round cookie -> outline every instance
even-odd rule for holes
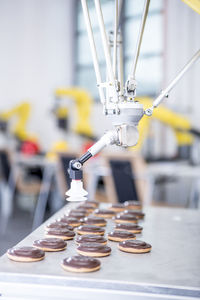
[[[145,253],[150,252],[152,248],[150,244],[148,244],[145,242],[138,240],[128,240],[119,243],[118,248],[122,251],[132,253],[137,253],[135,254],[141,253]]]
[[[138,218],[130,214],[118,214],[114,219],[116,223],[133,223],[137,224],[138,222]]]
[[[128,209],[134,209],[138,210],[142,209],[142,205],[141,202],[137,201],[129,200],[131,201],[126,201],[124,202],[124,206]]]
[[[103,245],[99,243],[81,243],[77,248],[77,252],[82,255],[86,256],[101,257],[107,256],[111,254],[111,248],[105,245]]]
[[[116,212],[122,212],[126,209],[123,203],[118,203],[116,204],[111,204],[113,205],[107,208],[110,210]]]
[[[94,216],[102,217],[103,218],[111,218],[115,216],[115,212],[112,211],[107,209],[98,209],[94,211]]]
[[[136,239],[135,233],[134,235],[133,233],[126,231],[115,230],[109,233],[108,234],[108,239],[112,241],[120,242],[122,241]]]
[[[72,217],[66,216],[62,216],[64,217],[59,218],[57,221],[61,222],[66,223],[73,227],[77,227],[81,225],[81,221],[79,219]]]
[[[44,251],[51,252],[55,252],[64,250],[67,246],[67,243],[62,239],[58,238],[48,238],[44,239],[36,240],[33,242],[33,246]]]
[[[48,224],[45,229],[48,230],[50,228],[64,228],[72,231],[75,229],[70,225],[68,224],[63,222],[55,221],[55,222]]]
[[[118,223],[117,225],[116,223],[115,229],[124,231],[125,230],[131,232],[135,234],[138,234],[142,232],[143,228],[140,226],[136,224],[130,223]]]
[[[82,220],[84,224],[88,224],[102,227],[106,226],[107,222],[104,218],[95,216],[88,216],[90,217],[86,217]]]
[[[92,225],[83,225],[77,228],[77,233],[81,235],[87,234],[100,235],[104,235],[105,231],[106,230],[98,226]]]
[[[60,239],[66,240],[70,240],[74,238],[75,234],[73,231],[67,229],[59,228],[50,228],[46,231],[45,236],[47,237],[62,238]]]
[[[125,214],[130,214],[138,218],[139,219],[144,219],[145,214],[144,213],[140,211],[130,210],[126,210],[122,213]]]
[[[19,262],[34,262],[38,261],[43,260],[45,256],[45,252],[41,250],[34,247],[27,247],[24,246],[20,247],[14,247],[7,250],[7,255],[9,259]]]
[[[73,272],[93,272],[99,270],[101,265],[100,261],[97,259],[89,257],[79,255],[75,256],[66,258],[62,261],[62,266],[66,271]]]
[[[99,243],[103,245],[106,245],[107,244],[107,240],[102,236],[94,235],[82,235],[78,237],[77,236],[76,242],[77,244],[88,243],[88,242],[91,243]]]

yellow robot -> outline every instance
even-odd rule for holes
[[[139,139],[138,143],[133,149],[139,150],[141,149],[145,139],[147,137],[149,129],[149,126],[152,119],[156,119],[168,126],[171,127],[174,132],[177,141],[178,147],[190,146],[193,144],[194,138],[194,134],[200,135],[192,128],[191,122],[185,117],[179,114],[174,112],[163,105],[161,105],[158,107],[153,111],[152,118],[148,118],[150,117],[144,115],[138,126],[139,134]],[[136,100],[143,104],[145,109],[151,106],[153,101],[154,100],[148,97],[138,97]]]
[[[200,14],[200,0],[182,0],[183,2],[189,6],[195,11],[199,14]]]
[[[93,100],[89,93],[85,90],[77,87],[73,87],[69,88],[60,88],[55,91],[56,100],[60,100],[67,97],[71,99],[75,102],[76,106],[77,116],[77,121],[75,125],[74,132],[80,135],[85,136],[89,138],[93,138],[93,132],[92,127],[90,121],[91,109],[93,102]],[[68,108],[62,105],[61,101],[57,101],[54,109],[53,110],[57,118],[59,127],[67,131],[67,124],[69,112]],[[51,160],[55,160],[57,156],[56,153],[69,151],[69,147],[67,141],[63,140],[55,142],[51,150],[47,154],[47,158]]]
[[[36,142],[37,139],[36,136],[29,134],[26,128],[28,120],[29,120],[31,110],[31,106],[29,102],[22,102],[22,103],[7,111],[3,112],[0,113],[0,120],[7,123],[9,122],[9,120],[15,117],[17,118],[17,121],[13,128],[12,127],[11,131],[16,138],[20,141],[27,141],[27,140],[31,141]]]
[[[88,137],[92,137],[93,136],[93,132],[92,127],[90,121],[91,108],[93,103],[93,100],[89,93],[85,90],[77,87],[74,87],[70,88],[60,88],[55,91],[55,95],[57,99],[69,97],[67,98],[71,98],[74,101],[76,105],[77,117],[77,122],[75,126],[74,130],[77,134],[84,135]],[[67,118],[68,114],[68,112],[67,108],[58,106],[56,113],[57,117],[61,119],[63,118]]]

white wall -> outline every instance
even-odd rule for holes
[[[166,19],[165,30],[165,50],[164,79],[164,87],[166,87],[169,83],[191,58],[200,47],[200,15],[198,14],[183,2],[179,0],[166,0],[165,21]],[[167,106],[175,111],[184,115],[190,119],[193,126],[200,130],[200,121],[199,123],[200,107],[200,58],[184,76],[170,93],[169,98],[164,102]],[[162,151],[169,154],[175,152],[175,141],[171,131],[166,128],[162,130],[162,138],[161,145]]]
[[[4,110],[11,107],[25,99],[31,100],[33,108],[31,119],[29,123],[29,129],[40,136],[40,141],[46,150],[58,136],[54,133],[56,129],[54,119],[49,112],[53,105],[53,92],[56,87],[63,86],[67,86],[72,83],[73,71],[73,62],[74,48],[72,43],[74,35],[74,29],[73,25],[74,19],[73,14],[74,0],[1,0],[0,3],[0,104],[0,110]]]
[[[198,14],[183,2],[179,0],[168,0],[166,8],[167,8],[166,15],[167,19],[166,38],[166,52],[165,75],[165,84],[169,83],[174,77],[183,67],[195,53],[196,51],[200,49],[200,15]],[[181,80],[170,94],[168,105],[177,111],[183,113],[185,113],[189,116],[199,115],[200,109],[199,105],[200,85],[199,86],[200,78],[200,60],[194,65],[193,65],[186,75]]]
[[[165,0],[164,15],[164,47],[163,88],[165,88],[174,78],[200,47],[200,16],[184,3],[180,0]],[[200,58],[182,78],[170,93],[168,99],[164,100],[164,104],[172,110],[185,116],[189,119],[194,127],[200,130],[200,124],[199,120],[200,108],[199,102],[200,92]],[[172,130],[164,125],[157,122],[153,128],[155,139],[154,154],[160,155],[173,155],[176,153],[177,145],[175,137]]]

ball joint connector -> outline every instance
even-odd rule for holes
[[[67,202],[68,201],[83,201],[87,200],[87,197],[86,197],[88,194],[86,190],[84,190],[83,185],[82,179],[83,177],[82,167],[84,162],[86,162],[92,155],[88,150],[85,154],[78,159],[70,161],[69,166],[68,172],[71,180],[71,189],[66,192],[66,196],[68,196]]]

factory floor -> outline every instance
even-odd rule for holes
[[[31,213],[18,207],[15,207],[14,212],[11,219],[10,218],[9,222],[5,235],[0,235],[0,256],[4,254],[8,248],[9,248],[15,245],[27,236],[32,230],[32,223],[33,217]],[[49,218],[49,213],[46,213],[45,219]]]
[[[15,245],[26,236],[31,232],[32,222],[32,218],[29,212],[21,210],[22,209],[17,208],[9,222],[5,235],[1,235],[0,238],[0,255],[4,254],[7,249]]]

